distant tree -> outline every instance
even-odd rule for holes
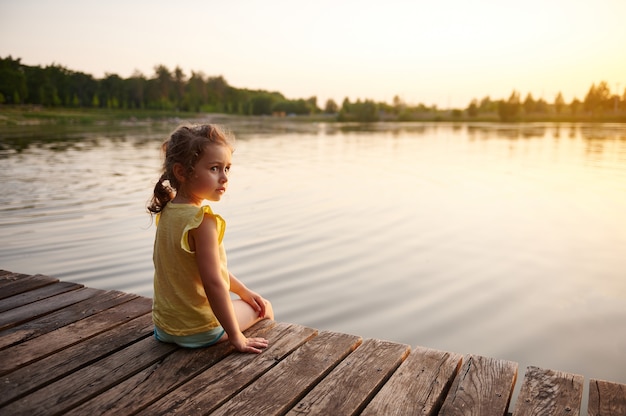
[[[21,67],[20,59],[13,59],[10,55],[6,58],[0,58],[0,93],[4,98],[4,102],[8,104],[20,104],[23,98],[26,98],[28,94],[27,79]]]
[[[338,118],[339,121],[350,121],[352,117],[351,116],[351,112],[352,104],[347,96],[346,96],[342,102],[342,105],[339,111]]]
[[[143,74],[139,71],[134,71],[131,77],[125,80],[124,81],[124,89],[127,95],[128,107],[131,108],[141,109],[146,107],[146,99],[145,92],[147,84],[147,80]]]
[[[575,116],[578,112],[580,109],[582,105],[582,103],[578,98],[574,98],[570,104],[570,110],[573,116],[574,115]]]
[[[398,115],[403,113],[404,112],[405,112],[407,106],[405,102],[397,95],[396,94],[393,98],[392,106],[393,109],[393,113]]]
[[[206,104],[208,100],[208,89],[204,74],[201,72],[196,72],[192,71],[191,76],[185,86],[184,97],[184,101],[181,108],[186,111],[199,112],[204,104]]]
[[[181,68],[177,66],[174,71],[173,76],[173,101],[176,106],[179,110],[182,104],[185,91],[186,76]]]
[[[342,103],[341,111],[342,110],[349,111],[351,104],[351,103],[348,97],[345,97]]]
[[[473,99],[470,103],[467,109],[467,113],[469,117],[473,118],[478,116],[478,101],[475,99]]]
[[[544,114],[548,113],[549,109],[549,106],[546,100],[542,98],[540,98],[535,102],[535,106],[534,110],[535,112],[540,114]]]
[[[260,91],[254,93],[250,101],[251,109],[251,115],[271,115],[273,111],[274,104],[284,99],[284,97],[278,97],[272,94],[265,91]]]
[[[523,103],[524,112],[528,115],[532,113],[535,109],[536,102],[533,98],[531,93],[528,93]]]
[[[329,114],[334,114],[338,112],[339,108],[336,102],[332,99],[328,99],[326,102],[324,109],[324,113]]]
[[[215,77],[210,77],[207,79],[206,86],[208,97],[207,103],[216,110],[213,111],[220,111],[224,105],[227,100],[226,98],[228,94],[230,88],[228,84],[225,79],[221,76],[217,76]]]
[[[173,80],[173,76],[169,69],[163,65],[157,65],[155,69],[154,85],[155,89],[153,93],[156,93],[155,96],[151,97],[153,101],[152,105],[156,108],[161,109],[172,109],[173,87],[174,82]]]
[[[351,104],[347,97],[344,101],[338,116],[339,121],[348,121],[371,122],[377,121],[380,119],[379,110],[379,106],[374,101],[370,100],[361,101],[360,99]]]
[[[306,100],[302,99],[292,100],[283,99],[275,102],[272,111],[274,113],[280,113],[300,115],[308,115],[314,113],[316,110],[316,105],[310,99]]]
[[[595,115],[604,111],[611,107],[611,99],[610,90],[606,82],[602,80],[598,85],[592,84],[583,102],[584,108],[589,114]]]
[[[120,107],[120,102],[125,102],[124,85],[122,78],[115,74],[105,74],[105,78],[100,83],[100,97],[101,103],[105,103],[106,108],[115,109]]]
[[[309,97],[306,101],[307,106],[309,110],[309,114],[315,114],[319,112],[319,108],[317,104],[317,96],[311,96],[313,97]]]
[[[497,111],[498,107],[498,106],[497,102],[491,100],[490,96],[485,96],[480,102],[479,108],[479,112],[484,113],[492,113]]]
[[[499,116],[502,121],[513,121],[517,119],[519,115],[521,108],[520,96],[518,92],[514,90],[507,101],[501,100],[498,105],[498,110]]]
[[[94,76],[79,72],[72,72],[70,75],[70,87],[72,96],[77,98],[78,103],[77,106],[82,107],[89,107],[93,96],[98,91],[98,87],[99,82],[92,77]]]
[[[565,101],[561,92],[559,91],[554,101],[554,108],[557,114],[561,113],[565,105]]]

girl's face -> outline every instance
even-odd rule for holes
[[[211,144],[206,147],[203,154],[194,167],[194,171],[189,179],[185,191],[193,204],[200,205],[203,200],[219,201],[227,189],[228,181],[228,176],[231,166],[232,152],[227,146],[216,144]]]

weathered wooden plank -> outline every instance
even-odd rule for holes
[[[377,394],[361,414],[361,416],[379,416],[422,415],[426,416],[437,415],[456,375],[461,365],[462,355],[440,351],[417,346]]]
[[[61,309],[96,295],[102,292],[101,290],[88,288],[80,288],[35,302],[0,313],[0,330],[6,329],[40,317],[44,315]]]
[[[76,290],[84,287],[83,285],[69,282],[60,282],[47,285],[8,297],[0,300],[0,312],[4,312],[16,308],[21,307],[36,302],[64,293]]]
[[[77,321],[83,319],[87,318],[102,311],[131,300],[138,296],[116,291],[107,291],[65,308],[13,327],[0,332],[0,349],[6,348],[55,330],[59,328]]]
[[[0,279],[3,279],[5,275],[12,274],[14,273],[6,270],[0,269]]]
[[[589,385],[590,389],[589,393],[588,412],[588,416],[626,416],[626,384],[622,384],[595,379],[591,379]]]
[[[407,345],[372,339],[368,339],[340,363],[296,405],[287,415],[354,415],[360,412],[383,384],[406,358],[410,352],[410,347]]]
[[[30,416],[65,414],[66,412],[126,379],[170,354],[177,348],[171,344],[160,343],[152,337],[148,337],[98,361],[92,365],[82,368],[63,378],[45,386],[40,389],[9,404],[2,409],[3,414],[11,415],[26,414]]]
[[[0,375],[5,374],[31,362],[42,359],[51,354],[89,338],[151,311],[152,301],[146,298],[137,298],[85,319],[76,322],[30,340],[5,349],[0,355]]]
[[[10,284],[15,281],[28,277],[30,275],[19,273],[17,273],[9,271],[4,270],[0,270],[0,290],[6,285]]]
[[[344,334],[328,332],[323,332],[302,346],[231,399],[212,413],[214,415],[237,415],[258,414],[266,416],[282,414],[290,409],[313,388],[315,384],[324,377],[352,351],[360,345],[361,341],[360,337]]]
[[[299,347],[317,334],[317,330],[297,325],[279,323],[264,334],[270,343],[269,347],[261,354],[231,354],[207,370],[145,409],[138,414],[143,415],[196,414],[207,414],[232,397]]]
[[[42,387],[106,356],[137,341],[152,335],[153,331],[153,325],[150,313],[146,314],[78,344],[0,377],[0,383],[3,389],[0,399],[0,406],[5,405]],[[114,397],[110,401],[115,402]]]
[[[473,355],[469,355],[465,357],[464,363],[452,386],[439,414],[443,416],[458,415],[503,415],[507,413],[517,375],[518,364],[513,362]]]
[[[117,415],[134,414],[155,402],[160,398],[195,377],[208,368],[223,359],[229,354],[233,353],[234,349],[228,342],[215,345],[209,348],[193,349],[180,348],[168,356],[161,362],[154,364],[87,402],[65,414],[65,416],[100,415],[108,414]],[[276,324],[272,321],[264,320],[245,332],[246,336],[253,337],[262,336]]]
[[[0,299],[4,299],[22,293],[44,286],[58,282],[58,279],[43,275],[37,275],[30,276],[23,275],[23,277],[11,279],[0,280]]]
[[[541,416],[561,415],[570,414],[575,415],[580,413],[583,389],[583,376],[530,366],[526,370],[525,377],[515,407],[514,416],[528,416],[532,415]]]

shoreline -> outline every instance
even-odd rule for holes
[[[199,113],[176,111],[133,109],[97,109],[75,108],[50,108],[38,106],[5,106],[0,106],[0,126],[61,125],[94,125],[121,122],[131,123],[202,119],[211,118],[227,121],[232,120],[243,120],[271,122],[298,122],[309,123],[314,122],[343,123],[338,120],[337,114],[289,115],[265,116],[247,116],[216,113]],[[569,115],[543,114],[531,115],[508,121],[500,120],[497,114],[486,114],[475,117],[461,116],[451,111],[442,110],[435,113],[426,113],[419,117],[409,120],[402,120],[387,114],[378,121],[370,122],[370,124],[391,122],[396,123],[435,122],[520,124],[542,122],[559,123],[626,123],[626,114],[621,113],[596,116],[586,115],[573,116]],[[355,121],[351,123],[368,123]]]

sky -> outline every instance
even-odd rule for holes
[[[528,93],[552,103],[559,91],[568,103],[574,98],[583,99],[592,84],[606,81],[612,93],[623,93],[626,86],[626,0],[389,0],[385,1],[327,0],[306,1],[268,0],[262,1],[164,0],[0,0],[0,57],[20,58],[24,65],[59,65],[100,78],[113,73],[127,79],[137,70],[148,77],[154,76],[154,66],[163,65],[172,70],[179,66],[188,77],[194,71],[210,76],[223,76],[232,87],[277,91],[292,99],[316,97],[321,108],[329,98],[340,104],[346,97],[352,101],[369,99],[391,103],[396,96],[408,104],[436,105],[440,108],[466,108],[472,99],[505,99],[516,89],[524,99]]]

